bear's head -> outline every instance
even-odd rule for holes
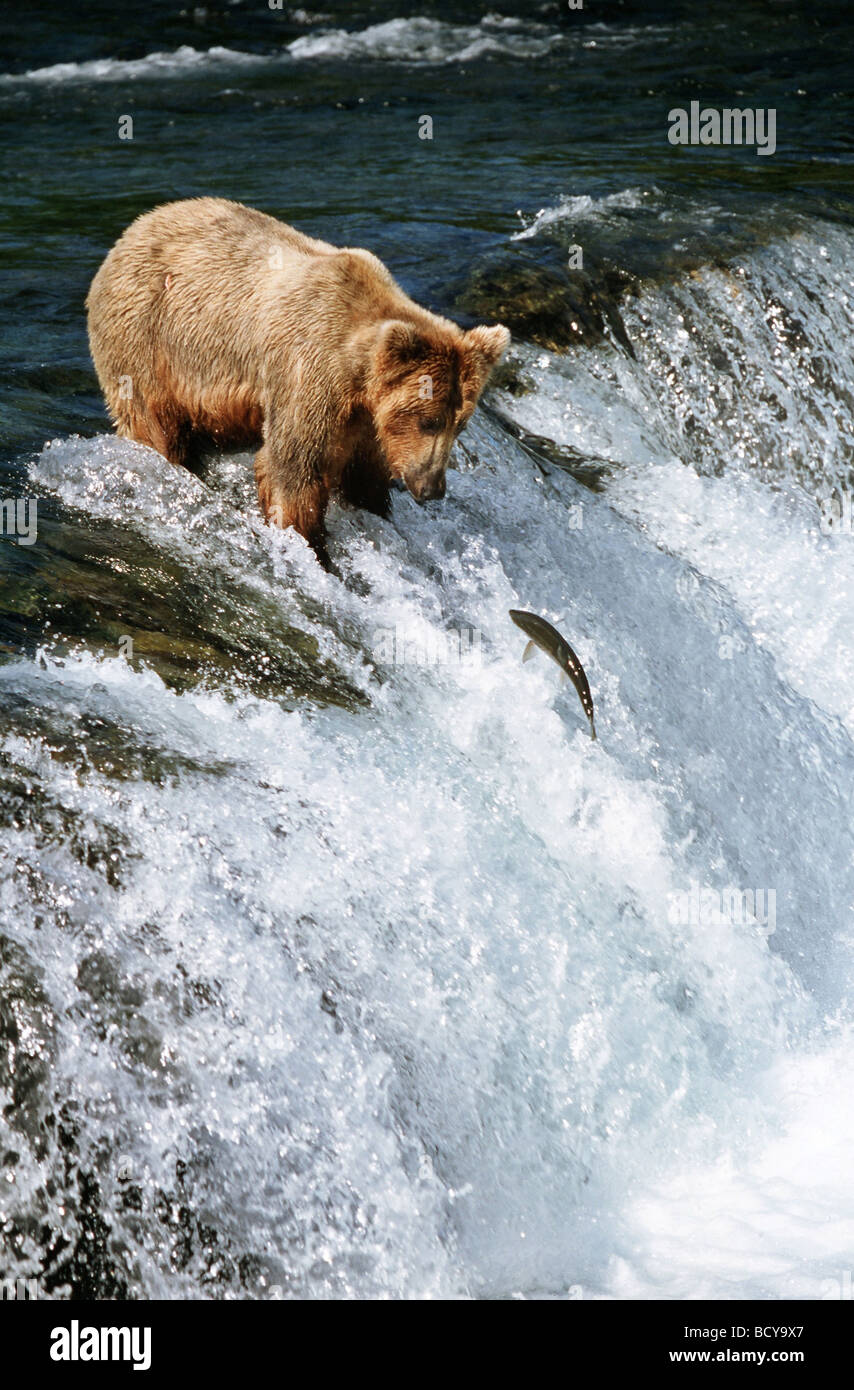
[[[402,480],[419,502],[445,495],[445,473],[452,444],[469,419],[492,370],[509,343],[509,331],[502,326],[478,326],[465,333],[452,324],[422,327],[419,323],[389,319],[380,326],[375,339],[367,393],[367,405],[391,475]]]

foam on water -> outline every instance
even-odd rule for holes
[[[521,231],[514,234],[511,240],[518,241],[534,238],[546,227],[564,223],[574,224],[606,216],[610,213],[637,209],[644,206],[644,201],[654,197],[656,189],[629,188],[598,197],[584,194],[563,197],[555,206],[542,208],[528,221],[522,213],[517,214],[526,222]]]
[[[216,45],[204,51],[185,44],[172,52],[155,52],[138,59],[109,58],[54,64],[22,73],[0,74],[0,87],[34,83],[115,81],[183,76],[202,67],[254,67],[289,60],[301,61],[326,59],[432,65],[468,63],[484,58],[536,60],[556,51],[591,48],[619,49],[649,39],[656,41],[668,33],[663,27],[587,25],[575,33],[555,30],[544,22],[490,13],[474,24],[457,24],[425,16],[399,17],[359,29],[316,28],[269,53],[249,53]],[[296,10],[290,18],[299,24],[322,24],[323,16]]]
[[[854,533],[844,525],[854,449],[854,378],[851,249],[849,234],[826,225],[800,231],[722,269],[701,268],[664,287],[650,287],[625,309],[625,323],[638,358],[634,362],[616,347],[561,358],[532,351],[522,354],[537,391],[525,397],[502,397],[502,409],[532,431],[617,464],[608,482],[608,500],[638,522],[650,538],[725,587],[756,641],[772,652],[791,686],[851,725],[854,645],[849,617],[854,583]]]
[[[55,64],[18,74],[0,73],[0,86],[15,86],[27,83],[52,84],[71,82],[123,81],[148,78],[179,77],[200,68],[217,67],[241,67],[254,66],[267,61],[263,56],[229,49],[222,46],[215,46],[207,50],[199,50],[189,45],[183,45],[171,52],[155,52],[138,59],[107,58]]]
[[[714,1163],[688,1168],[634,1201],[626,1215],[635,1260],[615,1256],[610,1269],[610,1290],[615,1297],[702,1298],[743,1297],[838,1300],[851,1298],[850,1254],[854,1244],[854,1209],[847,1194],[851,1146],[854,1141],[851,1029],[839,1033],[820,1050],[782,1057],[763,1080],[764,1096],[778,1116],[776,1130],[760,1141],[742,1165],[725,1154]]]
[[[289,52],[296,59],[334,58],[402,61],[417,64],[436,64],[469,62],[485,56],[498,55],[529,59],[541,57],[564,43],[564,36],[539,22],[489,14],[474,25],[459,25],[427,17],[397,18],[354,31],[335,29],[316,32],[300,37],[288,46]]]
[[[1,745],[5,774],[27,787],[39,815],[13,818],[2,843],[0,931],[41,972],[29,1023],[32,1053],[54,1059],[33,1104],[42,1111],[66,1097],[79,1168],[96,1172],[115,1257],[131,1292],[390,1295],[819,1296],[854,1257],[854,1209],[844,1152],[854,1124],[847,1053],[854,890],[854,754],[839,708],[845,676],[831,650],[841,617],[812,598],[816,682],[796,656],[796,624],[760,614],[758,593],[808,591],[831,564],[787,497],[747,470],[707,468],[713,447],[693,436],[675,474],[679,381],[700,367],[686,345],[668,411],[654,356],[666,350],[668,296],[657,290],[662,340],[643,299],[631,324],[638,363],[608,348],[537,368],[538,392],[510,403],[530,427],[623,461],[624,474],[593,495],[556,469],[545,479],[500,427],[480,416],[462,439],[445,503],[423,508],[397,495],[390,523],[333,508],[331,538],[348,584],[321,573],[297,537],[268,530],[233,502],[252,496],[248,460],[227,465],[208,488],[143,449],[112,439],[54,441],[33,464],[33,485],[75,507],[251,576],[260,600],[292,605],[371,701],[367,709],[297,708],[201,685],[178,695],[142,666],[94,653],[16,661],[0,668],[0,700],[16,717]],[[544,659],[525,666],[509,607],[530,608],[559,623],[591,677],[600,742],[591,743],[577,700]],[[73,1234],[76,1221],[44,1184],[63,1170],[60,1142],[25,1149],[0,1214],[32,1210]],[[749,914],[714,921],[681,908],[694,886],[777,893],[773,931]],[[824,393],[810,383],[812,433],[786,454],[795,465],[830,430],[839,378]],[[145,755],[120,775],[86,750],[93,723]],[[768,570],[761,582],[735,513],[766,488],[756,542]],[[823,312],[811,315],[810,342],[833,331]],[[25,1275],[37,1256],[29,1236],[16,1257]],[[1,1120],[0,1150],[25,1147]],[[28,728],[29,709],[52,725]]]

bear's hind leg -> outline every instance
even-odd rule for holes
[[[135,403],[122,411],[117,420],[117,433],[122,437],[128,438],[154,449],[175,465],[183,466],[195,471],[200,461],[200,448],[202,441],[194,429],[189,417],[171,409],[156,410],[147,402],[141,405]]]

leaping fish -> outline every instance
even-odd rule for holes
[[[565,638],[546,620],[537,614],[520,610],[509,610],[509,615],[513,621],[529,638],[522,657],[523,662],[529,661],[539,647],[560,667],[564,677],[571,680],[578,694],[590,725],[592,739],[596,739],[593,702],[587,677],[579,659]]]

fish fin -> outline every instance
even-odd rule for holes
[[[535,655],[537,648],[537,643],[532,639],[527,643],[523,653],[522,660],[523,663],[527,662]]]

